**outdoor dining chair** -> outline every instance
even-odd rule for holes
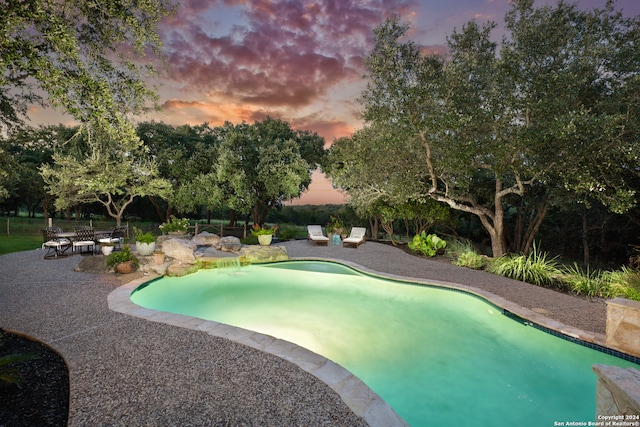
[[[97,239],[99,243],[110,243],[114,244],[114,250],[121,250],[121,245],[124,241],[125,236],[127,231],[127,226],[121,226],[115,228],[108,237],[101,238]]]
[[[82,248],[85,247],[87,248],[87,255],[89,252],[90,247],[92,256],[95,252],[95,248],[96,244],[95,239],[95,233],[93,229],[80,229],[75,231],[75,235],[72,239],[72,251],[74,252],[79,251],[82,255]]]
[[[66,251],[72,248],[72,242],[67,238],[58,236],[58,230],[52,227],[50,227],[42,231],[44,242],[42,245],[42,249],[47,249],[47,252],[44,257],[46,259],[52,259],[67,256]]]

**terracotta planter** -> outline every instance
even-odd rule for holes
[[[263,246],[269,245],[271,244],[273,236],[272,234],[267,234],[263,235],[258,235],[258,241],[260,245],[265,245]]]
[[[154,252],[153,255],[154,259],[154,263],[157,265],[161,265],[164,263],[165,259],[165,254],[162,252]]]
[[[136,249],[139,255],[142,256],[148,256],[152,255],[155,250],[156,242],[146,243],[136,242]]]
[[[118,273],[122,274],[126,274],[130,273],[134,271],[135,265],[132,261],[126,261],[128,262],[123,262],[116,265],[114,269]]]

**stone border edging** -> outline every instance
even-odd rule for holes
[[[152,321],[205,332],[210,335],[225,338],[271,354],[291,362],[321,380],[337,393],[354,414],[362,418],[372,427],[408,427],[407,423],[376,393],[357,377],[338,364],[299,345],[267,335],[221,323],[179,314],[175,314],[142,307],[133,303],[130,298],[131,293],[140,285],[161,276],[154,276],[137,279],[119,287],[108,295],[108,306],[110,310]]]

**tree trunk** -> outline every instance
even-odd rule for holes
[[[228,226],[230,227],[234,227],[237,226],[237,221],[238,219],[236,211],[234,209],[230,209]]]
[[[45,198],[41,200],[43,212],[44,219],[46,224],[48,224],[49,216],[49,206],[48,199]]]
[[[583,261],[584,265],[589,265],[590,259],[589,252],[590,252],[589,248],[588,237],[588,225],[587,220],[586,211],[583,210],[582,215],[582,228],[583,234],[582,232],[583,254]]]
[[[549,206],[549,197],[545,194],[542,198],[528,207],[524,202],[520,204],[516,219],[516,225],[514,230],[512,250],[516,252],[521,252],[527,255],[532,247],[535,238],[547,213]],[[524,231],[525,217],[529,218],[527,229]]]
[[[162,222],[163,223],[169,220],[169,213],[171,209],[169,203],[167,209],[163,213],[163,209],[161,206],[159,201],[154,197],[150,196],[149,199],[156,211],[156,213],[161,223]]]
[[[534,240],[548,211],[549,205],[549,197],[545,194],[544,200],[538,204],[538,208],[534,217],[531,221],[527,230],[524,237],[524,246],[521,251],[528,254],[531,249],[533,245]]]
[[[390,238],[392,245],[396,246],[396,244],[393,237],[394,230],[393,229],[393,221],[381,221],[381,223],[382,227],[385,231],[390,237]]]
[[[373,240],[378,240],[379,226],[377,217],[375,217],[369,219],[369,223],[371,228],[371,235]]]

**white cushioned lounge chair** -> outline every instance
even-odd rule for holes
[[[366,239],[366,227],[353,227],[349,236],[343,240],[343,247],[352,246],[358,248],[360,244],[365,243]]]
[[[317,245],[323,245],[328,246],[329,238],[323,235],[322,229],[320,225],[308,225],[308,234],[307,239],[313,243]]]

